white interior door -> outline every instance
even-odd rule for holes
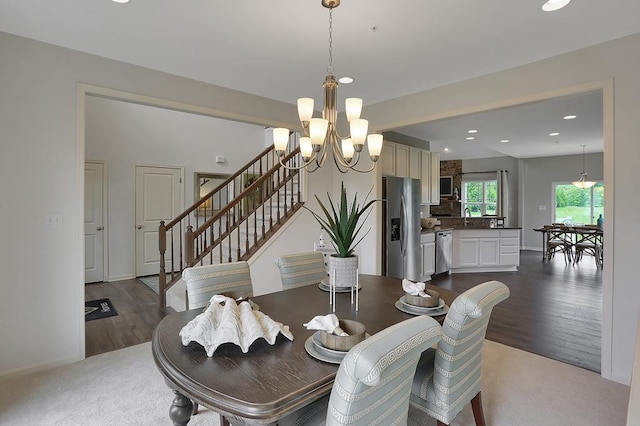
[[[90,162],[85,162],[84,220],[85,250],[85,283],[101,282],[104,281],[104,211],[103,201],[104,187],[104,167],[102,163]]]
[[[178,167],[166,167],[136,166],[135,208],[136,244],[136,276],[141,276],[158,274],[160,257],[158,247],[158,229],[161,220],[167,223],[175,218],[181,211],[183,196],[182,181],[183,169]],[[166,261],[170,261],[170,253],[166,253]]]

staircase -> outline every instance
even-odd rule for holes
[[[159,302],[161,307],[166,307],[166,293],[181,277],[182,270],[189,266],[248,260],[303,205],[300,192],[301,184],[301,173],[295,169],[300,163],[299,147],[294,146],[282,161],[287,167],[280,164],[272,146],[267,148],[247,164],[169,223],[160,222],[159,231],[160,268],[159,275]]]

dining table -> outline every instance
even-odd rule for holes
[[[602,250],[604,233],[602,229],[594,226],[575,226],[565,225],[561,227],[563,233],[567,234],[572,250],[578,241],[577,239],[581,232],[581,229],[586,228],[596,233],[599,247],[599,253],[598,255],[600,258],[596,260],[596,264],[601,267],[602,265]],[[543,262],[549,260],[548,243],[551,230],[556,230],[560,227],[550,225],[534,228],[533,231],[540,232],[542,236],[542,258]]]
[[[303,326],[316,316],[333,313],[329,294],[316,285],[307,286],[256,296],[251,299],[262,313],[287,326],[294,337],[292,342],[280,333],[272,346],[262,337],[253,342],[245,354],[239,346],[229,343],[221,344],[210,358],[199,343],[192,342],[184,346],[179,335],[181,329],[202,312],[202,308],[169,314],[163,318],[154,331],[152,342],[153,357],[157,367],[174,396],[168,415],[174,425],[186,425],[191,419],[194,401],[220,414],[221,424],[237,423],[257,425],[276,424],[278,420],[323,397],[330,394],[339,365],[335,360],[322,360],[312,356],[305,347],[316,332]],[[359,305],[357,310],[350,291],[335,293],[335,314],[340,320],[348,319],[365,324],[367,334],[372,335],[386,328],[417,315],[403,310],[400,301],[404,294],[401,278],[361,274],[358,279],[359,293]],[[447,309],[458,293],[427,283],[426,288],[437,291],[445,305],[438,314],[429,314],[442,324]]]

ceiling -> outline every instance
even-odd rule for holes
[[[290,103],[303,96],[314,97],[318,105],[322,98],[322,84],[328,63],[328,10],[321,6],[320,0],[243,1],[165,0],[132,0],[125,5],[106,0],[32,0],[26,1],[0,0],[0,31],[6,32]],[[333,13],[333,60],[336,76],[352,76],[356,81],[339,87],[339,98],[362,97],[367,105],[528,63],[628,35],[640,32],[640,3],[636,0],[576,0],[563,9],[548,13],[540,11],[542,0],[516,1],[495,0],[473,1],[404,0],[400,2],[376,0],[345,0]],[[432,147],[459,141],[462,132],[474,127],[482,131],[475,142],[490,156],[493,152],[517,157],[542,156],[534,153],[546,146],[554,156],[581,150],[573,135],[570,149],[559,151],[570,127],[576,126],[575,136],[584,133],[587,152],[602,150],[602,129],[597,138],[590,119],[601,106],[587,105],[596,98],[584,95],[569,106],[553,101],[554,106],[531,105],[502,111],[508,118],[486,113],[464,118],[465,122],[450,120],[402,130],[416,137],[433,141]],[[546,114],[551,107],[561,112],[571,108],[585,110],[572,123],[558,122],[558,115]],[[563,131],[557,143],[546,139],[551,131]],[[513,140],[508,144],[496,144],[496,138]],[[532,117],[551,121],[530,122]]]

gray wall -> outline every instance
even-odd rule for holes
[[[555,200],[552,186],[557,183],[563,183],[567,184],[578,179],[582,168],[582,155],[522,159],[520,168],[521,180],[522,220],[523,233],[522,238],[522,244],[524,248],[542,250],[542,239],[541,234],[532,230],[551,223],[553,219],[553,207]],[[603,166],[604,158],[603,154],[585,154],[585,169],[588,173],[589,180],[603,181]],[[614,195],[609,181],[605,183],[605,199]]]

